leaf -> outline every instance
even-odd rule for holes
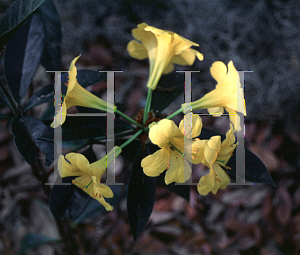
[[[41,60],[41,64],[49,71],[56,71],[61,70],[61,45],[62,37],[60,17],[52,0],[45,0],[43,4],[39,7],[37,11],[41,16],[45,31],[44,49]]]
[[[155,114],[158,114],[174,101],[184,90],[184,75],[182,74],[176,73],[172,73],[167,75],[162,76],[158,84],[157,88],[153,91],[151,109],[154,109]]]
[[[31,108],[38,105],[48,102],[54,102],[54,84],[49,84],[38,91],[33,95],[27,103],[24,111],[26,111]],[[83,87],[87,87],[94,84],[104,80],[106,80],[106,74],[95,71],[89,70],[79,70],[78,72],[77,79],[79,84]],[[68,82],[67,78],[68,74],[69,73],[62,73],[61,78],[61,84],[62,94],[65,95],[67,91],[67,86],[64,84]]]
[[[62,240],[59,238],[55,238],[49,237],[41,234],[31,233],[27,233],[22,239],[21,243],[21,247],[18,253],[16,254],[22,254],[28,251],[28,250],[36,248],[41,245],[46,243],[53,242],[58,242]]]
[[[272,184],[270,185],[276,186],[266,167],[260,159],[253,153],[249,150],[250,149],[245,148],[245,180],[251,182]],[[227,164],[231,169],[232,170],[224,169],[229,175],[236,177],[236,149],[233,154],[229,160]],[[215,131],[204,128],[203,127],[201,133],[199,137],[201,139],[208,139],[213,136],[218,135],[222,136],[221,137],[222,142],[226,137],[225,135],[222,135]]]
[[[63,220],[64,218],[68,218],[72,221],[76,220],[82,213],[85,209],[92,198],[86,193],[73,184],[69,185],[58,185],[54,184],[50,194],[49,203],[50,209],[54,217],[59,220]],[[70,182],[77,177],[67,177],[62,179],[62,183],[72,183]],[[55,182],[56,184],[60,177],[59,176]]]
[[[48,126],[46,126],[43,122],[38,119],[34,117],[25,117],[21,118],[14,118],[11,124],[12,128],[12,132],[14,136],[14,141],[19,151],[24,158],[28,164],[32,165],[36,160],[37,155],[34,143],[43,153],[46,157],[46,162],[47,160],[48,165],[53,161],[54,157],[54,132],[52,128]]]
[[[12,36],[17,30],[29,15],[35,11],[44,1],[45,0],[17,0],[9,7],[0,23],[0,49],[7,43]]]
[[[6,106],[12,110],[12,108],[9,102],[3,92],[1,86],[0,88],[0,104],[4,105],[5,106]],[[1,80],[0,82],[2,82]]]
[[[81,139],[86,139],[98,137],[103,137],[103,139],[106,139],[107,125],[107,116],[68,116],[65,122],[62,126],[62,137],[63,141],[69,141]],[[115,118],[114,124],[114,128],[115,134],[134,129],[132,127],[132,126],[121,120],[119,118]]]
[[[34,117],[24,117],[26,128],[32,139],[38,147],[46,157],[47,165],[49,165],[53,162],[54,158],[54,129],[49,126],[45,125],[42,121]]]
[[[12,132],[14,136],[14,142],[21,155],[22,155],[28,164],[31,165],[35,162],[37,158],[35,146],[26,128],[26,126],[23,118],[14,118],[11,124]]]
[[[23,98],[27,91],[34,75],[40,62],[41,55],[43,50],[44,40],[44,29],[43,24],[41,18],[38,14],[34,13],[30,18],[26,20],[18,30],[12,37],[7,44],[5,49],[4,64],[4,71],[7,82],[9,86],[16,101],[20,103],[21,99]]]
[[[144,174],[141,165],[141,160],[146,156],[150,154],[149,148],[145,147],[145,151],[143,151],[143,147],[141,146],[136,157],[134,161],[132,170],[129,182],[128,190],[127,205],[127,211],[128,219],[133,237],[136,240],[146,225],[152,212],[155,201],[156,191],[156,177],[149,177]]]

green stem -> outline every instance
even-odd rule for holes
[[[5,96],[8,100],[11,106],[11,108],[10,108],[15,116],[16,114],[17,116],[18,110],[18,109],[14,101],[9,93],[6,88],[2,81],[0,81],[0,86]]]
[[[116,112],[117,113],[124,118],[130,122],[134,124],[139,127],[143,128],[144,127],[140,124],[136,122],[136,121],[129,117],[128,116],[117,109]]]
[[[170,119],[182,112],[183,112],[183,109],[181,108],[179,109],[175,112],[166,117],[165,119]]]
[[[145,124],[148,118],[148,114],[150,110],[151,105],[152,93],[152,89],[148,88],[147,100],[145,106],[143,118],[143,124]]]
[[[142,129],[140,130],[128,140],[126,142],[119,146],[119,147],[123,149],[123,148],[129,144],[137,137],[145,130]]]

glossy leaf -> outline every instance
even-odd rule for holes
[[[53,162],[54,158],[54,129],[49,126],[45,125],[42,121],[34,117],[24,117],[26,128],[32,139],[38,147],[46,157],[47,165],[49,165]]]
[[[81,139],[86,139],[98,137],[103,137],[101,138],[106,139],[107,125],[107,116],[68,116],[65,122],[62,126],[62,137],[63,141],[69,141]],[[115,134],[134,129],[132,127],[132,126],[123,121],[118,118],[116,118],[114,122],[114,132]]]
[[[128,219],[133,237],[134,237],[135,241],[146,225],[152,212],[155,201],[156,191],[156,177],[149,177],[144,174],[141,165],[141,160],[146,156],[150,154],[150,151],[146,146],[144,151],[142,146],[140,149],[138,152],[134,161],[131,174],[128,188],[127,207],[127,211]]]
[[[11,124],[12,132],[14,136],[14,142],[21,155],[22,155],[28,164],[32,165],[36,160],[37,159],[36,150],[34,143],[31,138],[31,137],[26,128],[26,126],[25,122],[23,118],[14,118]]]
[[[154,109],[154,111],[157,115],[159,113],[172,103],[177,97],[183,93],[184,89],[184,74],[180,73],[173,73],[166,75],[162,76],[158,84],[157,88],[153,91],[151,109]]]
[[[54,102],[54,84],[49,84],[38,91],[33,95],[27,103],[25,107],[25,111],[35,106],[48,102]],[[83,87],[87,87],[101,81],[106,80],[106,74],[95,71],[89,70],[78,70],[78,72],[77,79],[79,84]],[[67,76],[69,74],[65,72],[61,74],[61,84],[62,94],[65,95],[67,91],[67,86],[64,84],[68,82]]]
[[[50,194],[49,203],[50,209],[54,217],[59,220],[64,220],[62,219],[67,218],[72,221],[76,220],[80,216],[87,206],[89,202],[92,198],[86,193],[82,190],[76,186],[72,184],[68,185],[56,185],[54,184]],[[70,183],[77,177],[67,177],[62,179],[62,183]],[[58,178],[56,181],[57,182]]]
[[[42,21],[40,15],[34,13],[31,17],[26,20],[18,30],[12,37],[7,44],[5,49],[4,64],[4,71],[7,83],[11,90],[14,98],[18,103],[23,98],[27,91],[34,75],[40,62],[41,56],[43,50],[44,40],[44,29]]]
[[[12,129],[12,133],[14,136],[14,141],[16,146],[21,154],[27,162],[27,163],[31,165],[35,162],[37,157],[36,152],[35,143],[38,148],[42,151],[46,158],[48,165],[53,161],[54,157],[54,133],[52,127],[46,126],[43,122],[38,119],[34,117],[24,117],[22,118],[14,118],[11,124]]]
[[[46,243],[53,242],[57,242],[62,240],[58,238],[49,237],[41,234],[33,233],[28,233],[22,238],[21,245],[19,252],[16,254],[22,254],[28,251],[28,250],[36,248],[41,245]]]
[[[43,0],[17,0],[9,7],[0,23],[0,49],[5,45],[25,20],[31,14],[45,1]]]
[[[52,71],[56,71],[61,70],[61,45],[62,37],[60,17],[52,0],[45,0],[43,4],[39,7],[37,11],[41,16],[45,31],[44,49],[41,60],[41,64],[45,67],[47,71],[51,70]]]

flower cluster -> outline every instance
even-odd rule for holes
[[[240,122],[237,113],[241,112],[246,116],[246,109],[242,111],[237,102],[244,102],[244,97],[240,82],[238,73],[231,60],[227,65],[219,61],[213,63],[210,69],[211,74],[217,83],[215,89],[190,104],[182,104],[178,111],[164,119],[146,125],[148,115],[150,111],[152,90],[155,90],[162,75],[171,72],[174,68],[174,64],[191,66],[196,59],[203,61],[203,55],[190,47],[199,45],[173,32],[162,30],[141,22],[131,33],[135,39],[128,43],[127,49],[130,56],[140,60],[149,58],[149,77],[147,82],[148,92],[147,101],[145,105],[143,123],[139,123],[118,110],[114,106],[99,98],[80,86],[77,80],[77,70],[75,64],[79,57],[75,58],[71,63],[69,71],[68,89],[61,107],[51,126],[57,127],[65,122],[67,109],[73,106],[84,106],[118,114],[137,126],[139,131],[123,144],[108,153],[107,158],[103,158],[94,163],[90,164],[84,156],[78,153],[70,153],[59,158],[58,167],[61,177],[72,176],[78,176],[72,183],[81,188],[92,197],[96,199],[108,210],[112,210],[112,206],[103,199],[113,197],[112,190],[106,185],[99,183],[107,165],[111,163],[113,159],[121,153],[122,149],[135,139],[143,132],[149,132],[148,136],[151,142],[161,147],[156,152],[142,159],[141,166],[145,174],[152,177],[158,176],[166,170],[165,181],[167,185],[173,182],[183,183],[190,179],[192,171],[191,164],[201,163],[209,167],[209,174],[200,179],[197,189],[201,195],[207,195],[210,191],[214,194],[220,189],[225,189],[231,180],[224,170],[236,146],[235,131],[240,129]],[[220,116],[226,110],[229,114],[231,123],[225,139],[221,141],[221,136],[213,136],[209,139],[203,141],[198,138],[202,129],[202,121],[198,114],[192,114],[193,110],[206,109],[214,116]],[[186,113],[184,118],[180,123],[178,127],[170,118],[181,112]]]

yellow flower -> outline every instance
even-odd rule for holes
[[[191,174],[191,169],[189,163],[184,158],[184,121],[182,120],[178,128],[172,120],[164,119],[157,123],[153,123],[150,125],[149,138],[154,144],[158,145],[161,149],[143,159],[141,165],[145,174],[152,177],[158,176],[166,169],[165,182],[167,185],[173,182],[182,183],[188,180]],[[197,115],[192,115],[192,130],[187,131],[192,133],[189,136],[193,138],[199,136],[202,128],[202,123],[201,118]],[[188,160],[192,161],[189,155],[186,156]],[[186,163],[186,169],[184,166]],[[188,130],[187,126],[186,130]]]
[[[244,102],[243,90],[241,87],[239,75],[237,71],[234,66],[232,60],[228,64],[228,73],[226,65],[222,62],[218,61],[213,63],[212,67],[210,69],[211,74],[217,82],[216,88],[210,92],[205,95],[200,99],[191,103],[192,105],[192,110],[206,109],[207,108],[209,113],[210,113],[217,117],[221,115],[224,111],[224,107],[229,114],[230,120],[238,131],[241,130],[239,117],[237,114],[237,103],[238,99],[242,98],[242,102]],[[185,109],[189,106],[187,104],[183,104],[181,109]],[[246,117],[246,110],[244,105],[244,111],[243,113]]]
[[[203,55],[197,51],[190,48],[192,46],[199,46],[199,45],[173,32],[159,29],[148,25],[146,23],[142,23],[137,26],[138,28],[132,30],[132,34],[135,39],[128,43],[127,49],[131,57],[141,60],[149,58],[150,69],[147,87],[153,89],[154,91],[162,74],[171,72],[174,68],[174,64],[185,65],[193,65],[196,57],[202,61],[203,59]],[[136,39],[141,42],[142,43],[137,42]]]
[[[107,198],[112,198],[113,194],[112,190],[106,185],[100,183],[101,178],[104,173],[106,169],[106,165],[111,164],[115,157],[117,157],[122,151],[120,147],[116,146],[114,152],[114,149],[109,152],[107,156],[91,164],[84,155],[77,153],[70,153],[65,156],[60,155],[58,162],[58,167],[59,173],[61,177],[74,176],[80,176],[76,178],[71,182],[80,188],[92,197],[97,200],[105,207],[107,211],[112,211],[113,207],[105,201],[104,197]]]
[[[76,62],[80,56],[79,57],[74,58],[70,65],[69,71],[68,84],[66,84],[68,87],[67,92],[59,112],[55,117],[54,121],[51,125],[51,127],[57,127],[65,122],[67,109],[73,106],[80,106],[98,109],[103,111],[107,111],[114,114],[114,105],[110,104],[96,96],[91,93],[82,87],[77,81],[77,69],[75,65]]]
[[[205,140],[205,146],[203,151],[204,155],[204,161],[202,157],[200,161],[211,169],[208,175],[201,177],[201,178],[197,187],[198,191],[201,195],[206,195],[210,192],[216,194],[219,189],[225,189],[229,183],[230,179],[228,175],[221,167],[222,166],[229,169],[226,165],[232,154],[236,146],[235,141],[234,130],[231,124],[231,129],[227,132],[225,140],[221,143],[221,136],[212,136],[209,140]]]

